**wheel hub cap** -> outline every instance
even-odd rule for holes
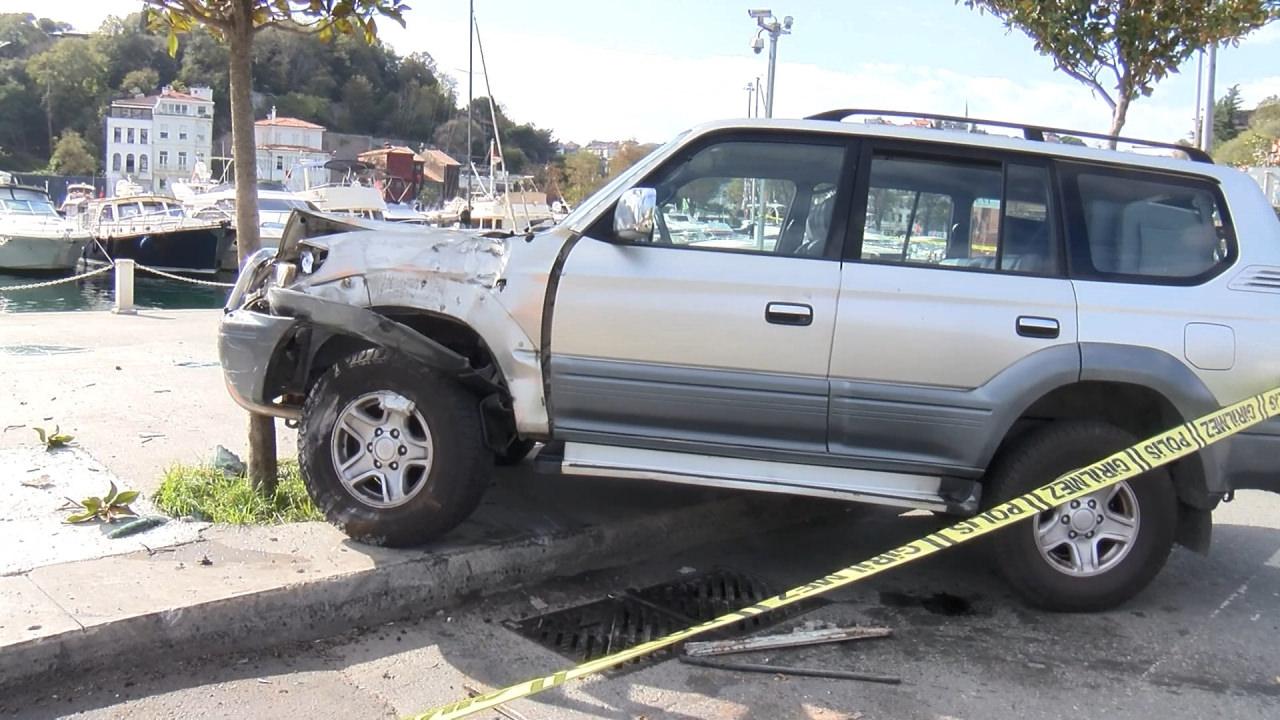
[[[333,467],[344,488],[361,503],[379,509],[393,508],[408,502],[426,487],[434,456],[433,438],[423,415],[408,398],[391,391],[377,391],[364,394],[351,401],[339,412],[330,440]]]
[[[1111,570],[1127,556],[1137,538],[1140,525],[1140,514],[1136,497],[1126,481],[1092,493],[1040,514],[1031,527],[1041,555],[1055,570],[1074,577],[1094,576]]]

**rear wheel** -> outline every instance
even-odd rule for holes
[[[1054,611],[1094,611],[1114,607],[1140,592],[1160,571],[1173,545],[1178,506],[1175,491],[1166,469],[1160,468],[1073,500],[994,534],[991,546],[997,566],[1012,587],[1030,604]],[[1009,450],[993,467],[988,477],[988,494],[991,506],[1041,486],[1061,475],[1132,444],[1133,436],[1104,422],[1055,422],[1031,433]]]
[[[403,357],[374,348],[342,360],[318,380],[306,398],[298,435],[300,465],[310,496],[328,519],[355,539],[373,544],[400,546],[420,544],[446,533],[473,512],[488,484],[493,456],[484,448],[478,401],[455,382]]]

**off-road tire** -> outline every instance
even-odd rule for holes
[[[1163,566],[1173,545],[1177,519],[1177,495],[1167,470],[1159,468],[1127,481],[1137,502],[1140,518],[1131,550],[1112,568],[1091,577],[1074,577],[1055,569],[1041,553],[1034,530],[1024,521],[994,533],[988,547],[999,570],[1011,586],[1028,604],[1047,610],[1066,612],[1087,612],[1108,609],[1125,602],[1146,587]],[[1069,471],[1102,458],[1135,442],[1128,432],[1106,423],[1091,421],[1059,421],[1034,430],[1001,455],[988,474],[985,506],[990,507],[1046,484]]]
[[[306,397],[298,432],[299,467],[310,496],[326,518],[352,538],[368,544],[398,547],[419,545],[440,537],[473,513],[490,482],[494,455],[484,446],[479,401],[454,381],[398,354],[379,348],[366,350],[339,361],[319,378]],[[434,455],[422,489],[401,507],[375,508],[358,500],[342,483],[335,469],[330,448],[332,432],[341,409],[363,393],[387,389],[410,399],[425,419],[434,443]]]

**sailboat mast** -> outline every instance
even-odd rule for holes
[[[474,166],[472,162],[472,116],[474,48],[474,0],[469,0],[469,16],[468,20],[469,36],[468,92],[466,144],[466,154],[468,162],[467,191],[467,203],[466,207],[470,207],[472,192],[472,177],[474,173]]]

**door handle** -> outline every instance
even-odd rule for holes
[[[769,302],[766,307],[765,318],[767,322],[773,324],[797,326],[810,326],[813,321],[813,310],[811,306],[804,304],[777,302]]]
[[[1026,337],[1050,339],[1058,338],[1060,334],[1060,326],[1058,320],[1052,318],[1029,316],[1019,316],[1016,322],[1016,328],[1018,335]]]

